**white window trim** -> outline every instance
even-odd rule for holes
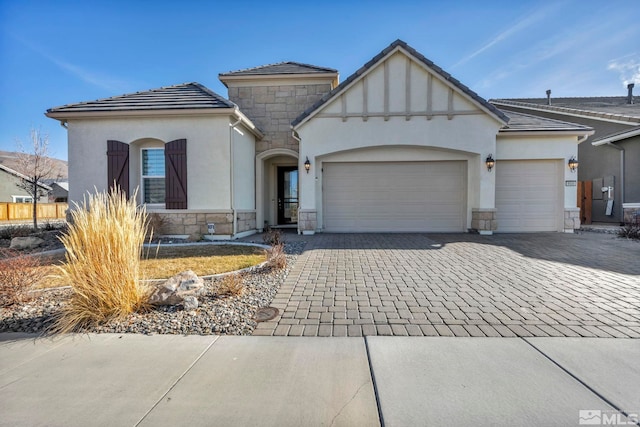
[[[144,189],[144,185],[145,179],[150,178],[162,178],[166,180],[166,170],[164,175],[144,175],[144,151],[158,150],[163,152],[163,158],[165,150],[163,147],[144,147],[140,149],[140,177],[141,175],[140,185],[142,200],[144,205],[150,208],[164,208],[166,205],[166,203],[144,203],[145,198]],[[166,194],[165,197],[166,200]]]
[[[33,203],[33,197],[31,196],[25,195],[21,195],[15,196],[17,195],[12,195],[13,203]],[[26,199],[23,201],[17,201],[17,199]]]

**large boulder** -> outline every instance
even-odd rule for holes
[[[180,273],[172,277],[163,283],[157,285],[150,297],[149,302],[154,305],[176,305],[181,304],[185,306],[185,309],[191,309],[197,307],[198,303],[196,297],[204,293],[204,280],[198,276],[193,271],[190,270]]]
[[[36,248],[40,246],[44,243],[44,240],[38,237],[32,236],[26,237],[14,237],[11,241],[10,245],[10,249],[17,250],[32,249]]]

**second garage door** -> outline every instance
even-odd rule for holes
[[[562,162],[553,160],[540,160],[536,161],[499,161],[496,165],[496,201],[498,232],[522,232],[561,231],[563,214],[562,207],[562,191],[560,175],[562,171]]]
[[[324,230],[330,232],[461,232],[465,230],[466,222],[466,161],[445,161],[441,162],[373,162],[323,163],[323,198]]]

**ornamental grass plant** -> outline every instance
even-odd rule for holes
[[[75,208],[71,213],[72,220],[68,231],[61,239],[66,249],[65,262],[58,268],[62,281],[72,287],[72,295],[68,303],[63,309],[53,327],[53,332],[63,333],[81,329],[86,326],[101,324],[113,319],[120,319],[133,312],[145,310],[148,306],[149,289],[145,287],[140,276],[140,259],[146,232],[147,216],[144,208],[138,209],[135,202],[136,193],[128,200],[126,194],[118,189],[110,192],[97,192],[88,196],[81,205],[76,204]]]

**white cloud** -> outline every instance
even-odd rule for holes
[[[621,81],[625,87],[631,83],[636,83],[640,84],[640,54],[634,53],[617,59],[611,60],[606,69],[617,72]]]
[[[500,33],[488,42],[478,49],[470,54],[464,57],[450,68],[453,68],[463,64],[488,50],[494,46],[510,38],[516,34],[524,30],[535,23],[542,20],[550,13],[552,8],[546,8],[537,11],[527,16],[519,21],[515,24]]]
[[[536,92],[541,92],[545,89],[563,88],[564,91],[597,93],[614,90],[602,75],[605,67],[620,74],[620,79],[626,84],[634,80],[640,83],[640,54],[636,53],[610,60],[610,53],[631,40],[637,38],[638,29],[628,28],[615,21],[596,22],[594,17],[591,21],[576,23],[563,29],[563,31],[531,38],[526,48],[518,51],[516,55],[502,58],[494,69],[489,72],[472,87],[482,90],[487,90],[506,83],[508,79],[518,77],[526,91],[535,88]],[[581,31],[581,27],[589,27],[591,31]]]
[[[44,58],[48,60],[61,69],[68,72],[83,81],[98,87],[104,89],[114,92],[124,92],[129,85],[124,81],[104,74],[91,71],[66,61],[59,57],[47,52],[38,46],[19,37],[12,33],[12,37],[24,45]]]

